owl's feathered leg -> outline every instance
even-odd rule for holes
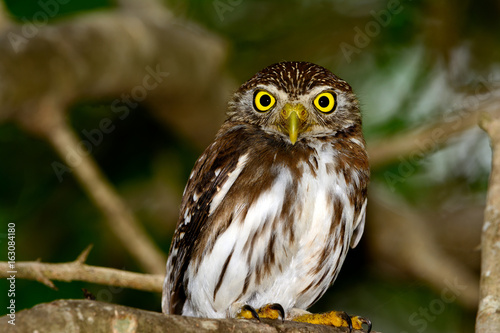
[[[292,309],[289,318],[293,321],[302,322],[340,327],[349,327],[349,333],[352,329],[363,330],[363,324],[367,325],[367,333],[371,332],[372,325],[370,320],[366,318],[358,316],[350,317],[346,312],[340,311],[334,311],[323,313],[318,314],[310,313],[304,310],[298,309]]]

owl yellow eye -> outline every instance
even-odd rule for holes
[[[266,91],[262,90],[255,92],[254,99],[254,105],[255,109],[261,112],[263,112],[267,111],[273,107],[275,103],[275,99],[271,94]]]
[[[336,97],[335,93],[331,92],[325,92],[318,94],[314,101],[314,106],[320,111],[324,113],[328,113],[333,111],[336,107]]]

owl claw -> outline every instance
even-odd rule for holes
[[[362,324],[368,325],[367,326],[367,333],[370,333],[372,328],[372,324],[370,320],[368,318],[357,316],[355,316],[351,318],[352,322],[353,322],[357,325],[354,326],[359,326],[359,329],[362,329]]]
[[[272,319],[281,319],[283,323],[285,319],[285,310],[280,304],[276,303],[272,303],[264,306],[258,309],[256,309],[251,306],[247,304],[241,306],[239,312],[236,316],[237,318],[250,319],[256,319],[260,321],[261,318]]]
[[[336,314],[347,323],[348,331],[350,333],[352,332],[353,327],[351,318],[347,313],[343,311],[340,311]]]
[[[279,318],[280,316],[283,323],[285,320],[285,311],[281,304],[277,303],[273,303],[266,306],[267,307],[272,310],[278,311],[279,313]]]
[[[372,325],[371,320],[370,320],[367,318],[362,318],[362,319],[367,326],[368,326],[367,331],[367,333],[370,333],[372,328]]]
[[[250,319],[256,319],[260,321],[260,319],[259,315],[255,309],[251,306],[247,304],[246,304],[242,306],[240,311],[237,317],[239,318]]]

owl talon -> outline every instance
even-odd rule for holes
[[[357,316],[355,316],[351,318],[354,328],[358,329],[362,329],[362,325],[364,324],[367,325],[367,333],[370,333],[372,328],[372,324],[371,322],[368,318]]]
[[[240,311],[238,315],[237,314],[237,318],[248,319],[256,319],[260,321],[260,317],[256,310],[251,306],[247,304],[242,306]]]
[[[281,304],[275,303],[271,303],[273,304],[268,304],[258,309],[257,312],[261,318],[276,319],[282,318],[281,319],[283,323],[285,319],[285,311]]]
[[[351,317],[344,311],[341,311],[337,312],[338,316],[347,323],[348,331],[350,333],[352,332],[353,327]],[[342,326],[344,326],[343,324]]]
[[[280,316],[283,323],[285,320],[285,311],[281,304],[277,303],[275,303],[271,305],[273,310],[274,309],[277,310],[280,314]]]

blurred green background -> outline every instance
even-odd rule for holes
[[[265,66],[284,60],[305,60],[325,66],[349,82],[357,93],[363,108],[365,134],[368,144],[438,120],[449,114],[467,110],[467,98],[481,89],[490,89],[500,82],[500,2],[492,0],[468,1],[390,1],[370,0],[220,1],[170,0],[164,2],[178,18],[195,22],[225,39],[230,47],[225,71],[239,85]],[[95,244],[87,262],[93,265],[140,271],[103,222],[102,217],[69,173],[59,183],[50,163],[61,160],[44,141],[28,135],[13,123],[1,123],[0,131],[0,220],[4,230],[0,230],[0,260],[6,260],[6,223],[16,222],[17,261],[65,262],[74,260],[87,245]],[[117,126],[91,154],[163,251],[167,252],[177,217],[175,212],[179,204],[185,182],[202,149],[152,117],[145,106],[139,106],[124,120],[114,122]],[[338,309],[372,318],[375,329],[384,332],[470,332],[473,328],[475,311],[461,306],[458,302],[438,303],[442,296],[426,283],[400,270],[384,267],[372,257],[369,245],[364,241],[350,253],[338,280],[325,296],[313,307],[313,311]],[[387,172],[397,172],[399,164],[395,163],[373,171],[373,183],[386,188],[426,216],[433,216],[433,227],[440,228],[439,216],[466,207],[480,211],[484,204],[491,158],[487,136],[476,128],[459,135],[442,149],[431,153],[415,165],[410,177],[396,184],[388,183]],[[101,300],[160,312],[160,295],[78,282],[54,282],[60,290],[54,291],[37,282],[17,279],[16,299],[18,310],[62,298],[83,298],[81,288],[88,289]],[[70,121],[76,132],[97,127],[102,117],[108,117],[111,100],[82,101],[70,111]],[[57,22],[93,11],[113,10],[116,5],[112,1],[91,0],[72,0],[62,6],[51,22]],[[9,0],[5,4],[11,15],[20,23],[31,20],[42,8],[37,1]],[[468,253],[454,252],[459,261],[472,253],[472,259],[465,263],[473,273],[479,273],[478,249],[458,243],[455,247]],[[477,236],[481,226],[481,213],[472,216],[467,231]],[[454,234],[454,221],[447,221],[443,234]],[[8,284],[3,279],[0,283],[1,300]],[[427,310],[432,311],[429,318],[421,314]],[[7,313],[2,305],[0,315]]]

